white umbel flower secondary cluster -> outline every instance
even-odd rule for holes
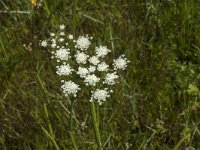
[[[63,65],[57,66],[56,65],[57,70],[56,73],[61,76],[63,75],[64,76],[68,76],[68,75],[72,74],[73,69],[71,69],[70,65],[65,63],[64,61]]]
[[[77,52],[77,54],[75,56],[76,60],[78,64],[86,64],[87,60],[87,59],[89,56],[82,52]]]
[[[86,76],[84,81],[86,84],[87,87],[89,85],[96,86],[96,83],[100,81],[100,78],[99,78],[94,74],[90,75],[88,75]]]
[[[108,88],[103,88],[105,89],[97,89],[94,91],[92,91],[92,95],[90,101],[90,102],[94,102],[92,101],[97,100],[97,103],[98,101],[99,105],[103,105],[102,104],[106,99],[110,97],[110,91],[109,93]]]
[[[77,96],[77,92],[80,90],[79,85],[78,85],[70,80],[71,81],[66,81],[68,82],[64,81],[64,83],[61,87],[63,90],[63,94],[64,92],[65,96],[67,96],[71,94],[75,97]]]
[[[109,67],[105,62],[101,62],[103,63],[98,64],[97,69],[99,71],[104,72],[102,71],[107,71]]]
[[[51,58],[54,58],[54,56],[57,60],[57,62],[63,61],[67,61],[71,56],[70,55],[70,50],[71,49],[67,48],[61,47],[63,48],[60,48],[54,52],[54,51],[51,53],[55,55]]]
[[[104,82],[103,81],[104,84],[113,85],[117,82],[117,80],[119,77],[116,72],[112,72],[114,73],[108,73],[106,74]]]
[[[86,76],[89,72],[87,68],[79,67],[77,73],[81,78],[87,77]]]
[[[79,36],[77,40],[74,42],[76,43],[75,48],[79,49],[80,50],[85,50],[89,47],[91,43],[89,39],[91,38],[87,35],[85,36]]]
[[[89,58],[89,62],[94,65],[97,65],[100,61],[98,57],[97,56],[93,56]]]
[[[80,36],[76,38],[71,34],[67,34],[65,31],[65,25],[60,25],[58,29],[60,30],[56,33],[50,33],[50,39],[41,41],[40,44],[42,47],[46,47],[52,50],[52,59],[54,59],[59,63],[56,67],[56,73],[60,76],[62,84],[61,88],[65,96],[69,96],[71,95],[75,97],[77,96],[79,91],[83,91],[85,89],[94,89],[91,92],[90,102],[97,102],[100,106],[104,102],[109,98],[112,91],[112,86],[119,82],[119,74],[118,70],[125,70],[129,61],[125,57],[125,55],[122,55],[116,59],[114,59],[112,64],[107,63],[105,59],[111,51],[108,47],[103,45],[95,46],[91,46],[93,37],[86,35]]]
[[[114,64],[114,70],[119,70],[117,69],[125,70],[127,66],[127,65],[130,61],[127,60],[127,58],[125,58],[125,55],[121,55],[120,57],[115,60],[114,61],[113,66]]]
[[[108,49],[107,46],[100,46],[95,48],[96,54],[98,57],[102,57],[103,58],[110,52],[112,51]]]

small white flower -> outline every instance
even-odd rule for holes
[[[81,50],[85,50],[90,46],[91,42],[90,43],[89,38],[86,34],[86,36],[79,36],[77,40],[75,41],[76,43],[75,47]]]
[[[53,43],[56,43],[56,39],[51,39],[52,44]]]
[[[107,71],[109,66],[104,62],[103,62],[99,64],[98,63],[97,70],[100,71]]]
[[[97,89],[94,91],[92,91],[92,95],[90,101],[91,102],[93,102],[94,100],[98,100],[97,101],[99,104],[100,105],[105,101],[107,100],[105,99],[110,97],[110,96],[109,92],[107,88],[103,89]]]
[[[114,60],[113,64],[114,66],[114,70],[120,69],[125,70],[125,69],[127,66],[127,65],[130,61],[127,60],[127,58],[125,58],[125,55],[121,55],[120,57],[115,60]]]
[[[89,72],[87,68],[79,67],[77,72],[78,76],[79,74],[81,78],[87,77],[86,76]]]
[[[84,81],[86,84],[86,86],[90,85],[95,86],[98,81],[99,83],[100,79],[101,78],[99,78],[94,74],[90,75],[88,75],[86,76]]]
[[[71,34],[69,34],[68,37],[70,40],[73,40],[73,35]]]
[[[93,56],[89,58],[89,62],[94,65],[97,65],[100,61],[97,56]]]
[[[70,55],[70,49],[66,48],[61,48],[55,51],[55,58],[59,59],[57,60],[67,61],[70,57],[69,53]]]
[[[62,42],[64,41],[64,38],[60,38],[59,41]]]
[[[61,32],[60,35],[63,36],[66,34],[63,32]]]
[[[54,37],[55,35],[55,33],[51,33],[50,36]]]
[[[56,39],[51,39],[52,44],[51,42],[51,48],[56,48],[57,44],[56,43]]]
[[[55,48],[57,46],[56,43],[52,43],[51,46],[51,48]]]
[[[91,73],[95,72],[96,68],[95,66],[89,66],[88,71]]]
[[[64,83],[61,87],[63,91],[63,92],[65,95],[66,96],[70,95],[71,93],[75,98],[76,96],[78,91],[80,90],[79,85],[76,84],[70,80],[71,81],[66,81],[68,82],[64,81]]]
[[[69,64],[63,63],[64,64],[56,67],[57,69],[56,73],[61,76],[63,75],[66,76],[71,75],[73,70],[70,66]]]
[[[45,40],[44,39],[41,43],[42,48],[43,47],[46,47],[47,45],[47,41]]]
[[[87,59],[89,56],[82,52],[77,52],[77,54],[75,56],[76,60],[78,64],[86,64],[87,60]]]
[[[120,77],[115,73],[117,72],[112,72],[114,73],[107,73],[105,77],[105,81],[103,82],[104,84],[113,85],[117,82],[115,81]]]
[[[98,57],[102,57],[102,58],[106,56],[109,52],[110,52],[112,51],[108,49],[107,46],[100,46],[95,48],[96,54]]]
[[[59,26],[60,30],[64,30],[65,28],[65,24],[64,26],[63,24]]]

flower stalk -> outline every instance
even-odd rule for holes
[[[72,143],[75,150],[79,150],[78,149],[76,145],[75,138],[75,133],[73,129],[73,112],[74,100],[71,100],[70,114],[70,122],[68,123],[70,123],[69,127],[70,131],[69,132]]]
[[[94,102],[92,102],[90,103],[91,111],[91,115],[94,129],[95,135],[96,140],[98,147],[99,150],[103,150],[101,140],[99,129],[99,125],[97,120],[97,116],[95,108]]]

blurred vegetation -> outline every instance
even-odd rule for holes
[[[74,149],[69,133],[69,118],[70,101],[63,96],[60,87],[60,83],[55,73],[55,64],[51,61],[49,52],[40,48],[38,44],[41,39],[48,38],[49,33],[63,23],[67,26],[67,31],[77,36],[81,34],[90,34],[109,47],[116,56],[125,53],[127,58],[131,61],[127,70],[121,77],[122,82],[116,86],[112,97],[103,105],[99,107],[99,126],[104,149],[111,150],[159,149],[168,150],[186,149],[191,150],[200,148],[200,32],[200,0],[114,0],[110,1],[104,0],[65,0],[39,0],[34,7],[29,0],[12,1],[8,0],[0,0],[0,100],[0,150],[33,149],[40,150],[49,149]],[[83,99],[75,101],[74,116],[74,121],[75,139],[78,149],[92,150],[97,148],[90,116],[88,97],[80,97]],[[29,48],[23,47],[24,44],[28,45],[32,43]]]

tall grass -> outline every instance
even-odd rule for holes
[[[27,0],[14,1],[0,0],[0,122],[0,149],[6,150],[15,149],[87,149],[85,150],[101,148],[106,149],[171,149],[200,148],[200,124],[199,120],[200,114],[200,74],[200,38],[200,0],[176,0],[156,1],[146,0],[136,1],[126,0],[122,1],[116,0],[109,1],[103,0],[71,1],[53,0],[41,0],[40,5],[34,6]],[[55,65],[50,59],[50,54],[46,51],[41,49],[38,44],[40,39],[47,37],[51,29],[55,29],[61,23],[66,24],[68,32],[76,36],[83,34],[89,34],[97,38],[99,43],[108,45],[114,56],[124,53],[131,62],[126,72],[120,77],[121,83],[116,86],[113,94],[107,102],[95,110],[90,108],[90,104],[87,97],[81,97],[81,100],[67,99],[61,93],[59,81],[55,73]],[[23,48],[23,44],[27,45],[32,42],[32,49]],[[95,116],[90,116],[92,110]]]

